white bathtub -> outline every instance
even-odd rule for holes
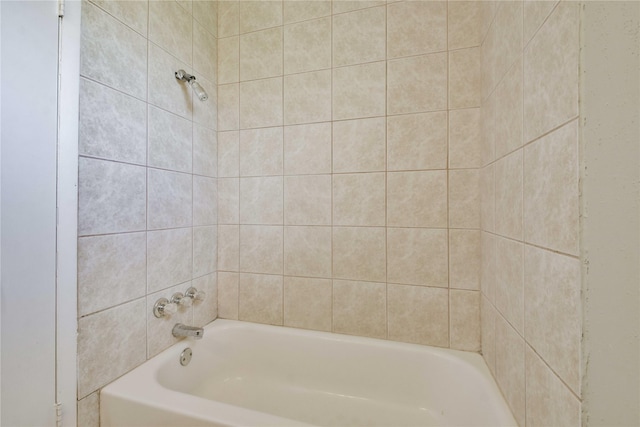
[[[225,320],[217,320],[205,328],[205,336],[201,341],[183,340],[101,390],[101,427],[166,426],[293,426],[517,426],[480,354],[364,338]],[[193,350],[192,362],[184,368],[179,362],[179,355],[187,346]]]

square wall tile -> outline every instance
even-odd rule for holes
[[[277,325],[283,325],[283,277],[279,276],[256,274],[249,274],[241,273],[239,285],[239,320]]]
[[[204,301],[195,301],[193,305],[193,325],[201,327],[205,326],[217,318],[218,309],[217,308],[217,276],[215,273],[193,279],[191,285],[200,291],[206,293]]]
[[[192,8],[194,19],[210,32],[217,37],[218,17],[218,2],[213,2],[206,0],[192,0]]]
[[[283,274],[283,226],[268,226],[242,225],[240,228],[240,271],[245,272],[273,274]]]
[[[388,170],[412,170],[445,169],[447,162],[447,112],[442,112],[392,116],[387,118],[387,142]]]
[[[269,29],[240,35],[240,81],[254,80],[259,79],[279,76],[283,74],[283,31],[282,27],[278,27]]]
[[[495,305],[498,310],[520,335],[524,335],[524,243],[496,237],[496,262]]]
[[[177,2],[165,1],[151,1],[149,4],[149,40],[155,43],[176,57],[188,64],[192,64],[193,26],[192,17],[190,13],[181,7]]]
[[[191,119],[193,115],[193,96],[191,87],[185,82],[175,78],[175,72],[180,69],[184,69],[188,73],[193,73],[191,67],[152,43],[149,43],[148,52],[149,61],[148,70],[148,74],[143,72],[144,75],[148,75],[148,103],[188,119]],[[121,76],[130,74],[132,70],[128,70],[117,75]]]
[[[146,131],[147,121],[146,104],[142,101],[87,79],[81,78],[80,83],[79,118],[79,154],[142,165],[146,164]]]
[[[387,20],[387,50],[389,58],[393,58],[445,51],[447,47],[447,1],[410,1],[394,3],[387,6],[388,13]]]
[[[295,277],[284,277],[284,326],[316,330],[326,331],[330,332],[332,328],[332,281],[327,279],[318,279]]]
[[[482,23],[482,9],[481,11],[482,3],[475,1],[456,1],[448,3],[448,47],[450,50],[477,46],[481,45],[482,37],[481,31]]]
[[[237,36],[218,39],[218,85],[240,82],[240,57],[239,42],[240,38]]]
[[[462,169],[460,170],[450,170],[448,176],[449,180],[448,185],[449,195],[449,226],[457,228],[479,228],[480,224],[479,193],[479,171],[476,169]]]
[[[327,17],[310,21],[302,22],[284,27],[284,70],[285,74],[290,74],[331,68],[331,18]],[[284,4],[312,5],[326,3],[318,1],[289,1]],[[330,9],[330,2],[325,2],[328,3]]]
[[[507,73],[495,90],[495,97],[496,101],[495,110],[495,145],[496,157],[501,157],[519,148],[523,145],[523,88],[522,60],[518,60]]]
[[[254,31],[277,26],[282,25],[282,0],[262,1],[251,0],[249,1],[240,1],[239,10],[239,29],[241,34]]]
[[[386,305],[386,285],[382,283],[360,282],[333,280],[333,332],[378,338],[387,338]]]
[[[240,236],[240,229],[238,225],[218,225],[218,239],[217,244],[218,248],[217,255],[218,260],[217,263],[218,270],[223,271],[239,271],[239,264],[240,250],[239,246]]]
[[[199,78],[206,78],[215,82],[217,79],[217,66],[218,46],[216,37],[211,33],[202,25],[197,22],[195,14],[194,16],[193,29],[193,45],[192,49],[195,54],[193,58],[193,66]]]
[[[385,173],[365,173],[363,174],[333,174],[333,225],[366,226],[385,226]]]
[[[167,230],[153,231],[147,232],[147,292],[151,293],[182,283],[189,281],[192,277],[193,253],[193,237],[191,228],[181,228]]]
[[[499,160],[495,164],[495,210],[496,220],[495,229],[498,234],[516,239],[521,240],[523,235],[523,151],[519,150]]]
[[[239,84],[233,83],[234,84],[220,85],[218,87],[218,103],[219,107],[218,118],[218,131],[236,130],[239,129]]]
[[[493,72],[495,76],[496,82],[502,80],[507,71],[519,57],[522,50],[523,12],[523,2],[506,2],[498,8],[493,26],[495,27],[495,50],[493,60]]]
[[[283,177],[240,178],[240,224],[283,224]]]
[[[386,109],[385,99],[386,85],[386,62],[372,63],[333,69],[333,83],[332,108],[333,120],[337,120],[378,116],[384,116]]]
[[[78,238],[78,315],[82,316],[114,306],[130,300],[144,296],[146,292],[146,242],[145,233],[127,233],[113,235],[84,237]]]
[[[193,227],[193,277],[199,277],[214,273],[217,269],[217,226],[208,226],[206,227]]]
[[[284,178],[284,222],[288,225],[331,225],[332,217],[332,198],[331,175],[321,175],[289,176]]]
[[[282,175],[283,171],[283,127],[274,127],[272,128],[264,128],[240,131],[240,176],[257,176]]]
[[[293,126],[285,126],[284,131],[284,175],[323,174],[331,173],[332,161],[332,123],[319,123]]]
[[[218,143],[217,152],[218,174],[219,177],[239,177],[239,131],[229,131],[227,132],[217,132]]]
[[[239,0],[222,0],[218,2],[218,37],[220,38],[237,35],[239,34]]]
[[[480,274],[481,264],[480,241],[480,230],[449,229],[449,287],[459,289],[476,290],[480,290]]]
[[[449,321],[448,290],[436,288],[388,284],[388,321],[389,339],[399,341],[443,347],[449,347]]]
[[[210,177],[217,177],[217,132],[195,124],[193,126],[193,173]]]
[[[290,227],[288,226],[284,228],[284,274],[288,276],[320,277],[331,278],[332,236],[331,227]]]
[[[525,425],[525,341],[501,316],[497,316],[496,321],[496,376],[497,382],[500,387],[511,410],[519,425]]]
[[[101,234],[144,230],[146,226],[146,187],[147,181],[144,167],[86,158],[79,158],[78,216],[78,235],[84,235]]]
[[[361,172],[384,171],[385,167],[386,127],[384,118],[363,119],[333,122],[333,173],[348,172]]]
[[[436,53],[426,55],[387,61],[388,74],[387,85],[387,111],[389,115],[443,110],[447,109],[447,53]]]
[[[284,0],[283,5],[284,23],[287,24],[294,22],[304,21],[315,18],[331,15],[332,11],[331,1],[327,1],[321,0],[317,1],[297,0]]]
[[[220,318],[238,320],[239,296],[239,273],[218,272],[218,315]]]
[[[496,220],[495,209],[495,165],[492,164],[481,169],[480,172],[480,217],[481,229],[490,232],[495,231],[495,224]]]
[[[333,10],[333,14],[339,14],[361,9],[374,7],[384,5],[386,1],[382,0],[375,1],[373,0],[333,0],[332,4]]]
[[[397,227],[428,227],[447,228],[447,180],[446,171],[422,171],[420,172],[393,172],[387,174],[387,225]]]
[[[482,292],[492,304],[495,302],[496,280],[497,280],[496,271],[497,267],[496,264],[497,252],[496,243],[497,237],[494,235],[483,231],[481,234],[481,288]]]
[[[560,0],[549,1],[539,0],[524,0],[524,24],[523,33],[524,39],[523,39],[525,46],[530,40],[556,6]]]
[[[470,108],[472,109],[449,110],[449,143],[448,147],[449,153],[449,168],[477,168],[481,166],[481,113],[480,108]]]
[[[182,172],[191,173],[193,156],[192,150],[193,126],[191,121],[152,106],[148,106],[148,160],[147,164],[152,167]]]
[[[578,122],[574,121],[527,146],[524,151],[524,237],[526,242],[574,255],[579,254],[579,181],[578,158]]]
[[[132,28],[137,32],[143,35],[146,35],[148,31],[148,1],[130,2],[126,2],[103,0],[97,0],[91,3],[93,3],[101,8],[120,21]]]
[[[449,108],[453,109],[479,107],[481,99],[480,48],[472,48],[453,51],[449,52]]]
[[[469,291],[452,289],[449,293],[450,325],[450,348],[455,349],[477,352],[481,349],[480,317],[480,293],[477,291]]]
[[[386,38],[386,7],[377,7],[333,16],[333,66],[336,67],[384,60],[386,56],[385,48]]]
[[[241,129],[276,126],[283,126],[283,115],[282,111],[283,99],[283,82],[281,77],[266,79],[240,83],[240,125]]]
[[[482,354],[485,361],[491,372],[495,378],[496,372],[496,367],[495,362],[496,358],[495,351],[495,326],[497,313],[492,305],[482,293],[481,302],[481,332]]]
[[[284,78],[284,123],[288,125],[327,121],[331,121],[331,70],[327,70],[286,76]]]
[[[147,229],[157,229],[192,226],[192,175],[153,169],[148,169],[148,179],[147,200],[148,210]]]
[[[95,392],[77,402],[77,424],[86,427],[99,427],[100,423],[99,416],[100,418],[99,401],[99,392]]]
[[[447,230],[437,229],[402,228],[387,228],[387,281],[399,284],[408,284],[437,287],[448,287],[448,255]]]
[[[240,195],[239,180],[238,178],[217,178],[218,188],[218,224],[239,224]]]
[[[386,278],[386,233],[384,227],[333,227],[333,277],[338,278],[384,282]]]

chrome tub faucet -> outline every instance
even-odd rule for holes
[[[185,325],[181,323],[177,323],[172,330],[172,335],[177,338],[192,337],[195,339],[201,339],[204,334],[203,328],[199,327],[194,327]]]

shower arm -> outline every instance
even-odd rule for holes
[[[191,82],[192,80],[196,80],[196,77],[192,75],[181,69],[175,72],[175,78],[186,82]]]

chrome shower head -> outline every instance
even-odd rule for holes
[[[181,69],[177,71],[176,70],[175,75],[176,79],[187,82],[191,87],[201,101],[205,101],[208,99],[208,95],[199,83],[195,81],[196,77],[185,72],[185,71]]]

